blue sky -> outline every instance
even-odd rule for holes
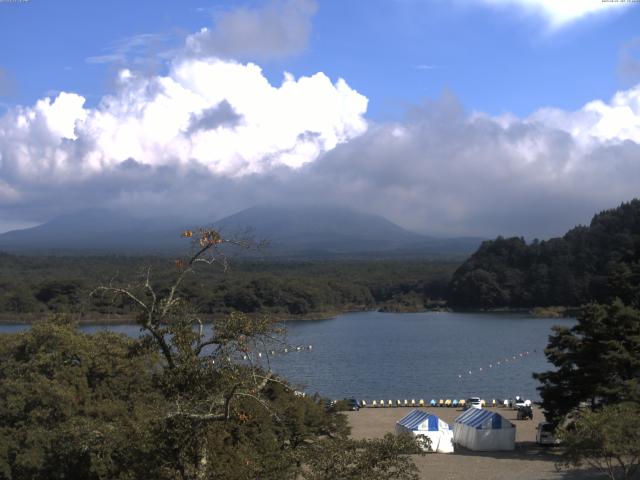
[[[587,221],[594,212],[636,196],[640,169],[640,4],[577,0],[388,0],[122,1],[99,2],[30,0],[0,3],[0,195],[0,231],[39,222],[84,206],[124,208],[138,215],[172,214],[215,218],[258,203],[331,202],[379,213],[413,230],[436,234],[550,236]],[[292,74],[283,85],[284,71]]]
[[[477,2],[453,2],[445,0],[371,0],[320,1],[307,47],[297,55],[261,63],[271,80],[279,83],[283,69],[301,76],[323,71],[332,78],[343,77],[356,89],[370,99],[369,114],[372,118],[392,118],[402,114],[411,104],[439,96],[444,88],[453,91],[468,108],[495,114],[508,112],[526,116],[543,105],[572,110],[595,98],[608,98],[617,90],[630,85],[618,72],[619,57],[626,44],[640,34],[640,6],[607,15],[597,15],[548,33],[545,17],[524,12],[515,5],[496,7]],[[95,102],[110,90],[114,64],[90,64],[87,59],[113,53],[118,45],[142,34],[159,35],[150,51],[179,46],[185,35],[211,25],[214,13],[242,5],[255,6],[261,2],[143,1],[117,1],[103,2],[31,0],[27,3],[0,4],[0,40],[4,46],[0,65],[10,76],[12,85],[2,101],[8,104],[29,104],[55,90],[75,91]]]

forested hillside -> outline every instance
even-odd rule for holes
[[[218,270],[206,268],[197,276],[189,276],[181,286],[181,294],[188,299],[204,314],[227,313],[234,310],[249,313],[268,313],[285,318],[297,318],[325,316],[344,311],[378,308],[399,311],[416,311],[443,301],[449,280],[458,263],[418,261],[389,261],[351,262],[345,261],[307,262],[237,261],[232,269],[225,274]],[[104,256],[86,257],[41,257],[0,254],[0,317],[7,321],[40,317],[44,314],[54,312],[72,313],[88,319],[113,318],[130,315],[132,305],[102,301],[89,295],[95,287],[114,281],[133,285],[143,280],[149,267],[159,289],[168,283],[176,269],[173,259],[153,257]]]
[[[614,297],[619,297],[626,303],[637,303],[639,299],[640,267],[640,200],[636,199],[613,209],[604,211],[594,216],[589,226],[579,226],[569,231],[563,237],[527,244],[523,238],[498,238],[492,241],[485,241],[481,246],[455,273],[449,286],[449,305],[460,308],[532,307],[541,306],[577,306],[591,301],[608,302]]]

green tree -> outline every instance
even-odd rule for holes
[[[612,480],[620,479],[624,480],[633,478],[638,469],[640,462],[640,406],[634,402],[603,407],[600,411],[585,410],[580,412],[576,420],[568,426],[559,430],[558,435],[563,443],[564,451],[561,465],[572,467],[579,467],[585,464],[604,473]]]
[[[387,434],[384,438],[367,440],[337,439],[329,439],[318,442],[314,447],[314,455],[310,456],[308,467],[303,476],[304,480],[358,480],[362,479],[375,480],[418,480],[418,470],[408,454],[417,454],[424,455],[423,451],[419,449],[413,437],[406,435],[399,435]]]
[[[88,335],[80,333],[61,316],[34,324],[30,331],[2,336],[0,343],[0,479],[117,479],[140,478],[157,473],[158,458],[152,434],[157,425],[155,411],[163,407],[164,399],[154,387],[153,365],[158,361],[155,354],[127,337],[107,332]]]
[[[398,475],[416,470],[408,457],[401,453],[394,437],[377,441],[352,443],[344,414],[324,409],[324,402],[296,395],[289,384],[269,370],[268,353],[273,343],[282,340],[271,318],[237,313],[205,321],[194,308],[184,282],[212,263],[227,269],[227,247],[249,248],[247,242],[224,239],[214,230],[183,233],[194,242],[189,257],[175,261],[174,281],[155,284],[150,267],[137,283],[102,285],[92,293],[104,305],[113,300],[124,308],[135,310],[142,335],[137,340],[110,333],[88,335],[79,333],[75,326],[58,318],[35,325],[30,331],[4,337],[0,345],[0,479],[85,479],[90,480],[154,478],[159,480],[254,479],[292,480],[317,469],[316,458],[330,458],[337,444],[356,447],[356,464],[361,471],[383,472],[372,478],[412,478]]]
[[[202,229],[197,232],[186,231],[183,235],[193,239],[193,251],[188,258],[176,261],[176,279],[169,288],[159,290],[153,285],[149,271],[140,285],[123,287],[111,285],[99,287],[95,292],[126,299],[139,308],[138,322],[145,333],[142,343],[155,348],[160,358],[159,387],[166,402],[166,409],[159,411],[156,418],[161,429],[158,436],[158,449],[162,452],[164,477],[186,479],[294,479],[304,471],[313,471],[317,450],[333,445],[322,440],[346,441],[348,431],[343,414],[325,411],[321,405],[310,399],[297,397],[285,381],[277,377],[258,360],[258,352],[268,352],[271,343],[278,340],[279,332],[270,318],[234,313],[207,325],[181,294],[182,283],[188,275],[195,274],[199,266],[218,265],[227,270],[227,247],[251,248],[245,241],[223,239],[215,230]],[[405,470],[410,462],[404,457],[387,455],[383,471]],[[383,452],[383,446],[393,447],[388,440],[364,445],[369,460],[373,463],[376,451]]]
[[[624,401],[640,401],[640,310],[624,305],[619,299],[608,305],[591,304],[584,307],[579,316],[577,324],[571,328],[555,327],[545,353],[548,359],[557,369],[533,375],[542,383],[539,389],[548,419],[557,424],[570,412],[577,408],[583,401],[593,405],[602,404],[612,404]]]

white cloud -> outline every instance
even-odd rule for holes
[[[628,139],[640,144],[640,84],[628,90],[617,92],[608,103],[598,100],[590,102],[578,111],[571,112],[550,108],[542,109],[532,115],[530,119],[570,133],[574,139],[582,144],[591,145],[595,142],[600,143],[611,141],[621,142]]]
[[[594,16],[600,14],[608,14],[616,12],[631,4],[631,2],[609,2],[601,0],[478,0],[486,4],[502,7],[518,7],[523,9],[527,12],[541,16],[547,21],[550,29],[557,29],[571,23],[585,18],[589,16]]]
[[[185,59],[174,64],[166,76],[143,77],[126,70],[119,72],[117,93],[104,98],[96,109],[83,109],[84,97],[71,93],[61,93],[55,99],[45,98],[32,107],[24,107],[9,111],[0,121],[0,140],[1,170],[4,176],[12,175],[18,183],[74,179],[98,174],[131,158],[140,164],[155,166],[198,163],[215,175],[238,176],[261,172],[282,165],[296,168],[315,159],[321,154],[365,131],[367,126],[363,116],[367,106],[367,99],[352,89],[341,79],[334,83],[323,73],[297,79],[287,73],[280,87],[271,85],[257,65],[210,59]],[[220,107],[230,109],[235,115],[235,122],[223,122],[210,128],[193,128],[193,119],[208,114]]]
[[[0,120],[0,218],[5,222],[42,220],[80,206],[109,205],[151,215],[178,214],[196,211],[213,218],[259,203],[338,203],[384,215],[414,229],[438,234],[510,235],[545,236],[559,234],[598,211],[637,196],[640,171],[640,86],[618,92],[608,101],[596,100],[573,112],[550,108],[542,109],[525,119],[510,115],[495,117],[479,112],[468,114],[451,94],[411,110],[404,121],[368,125],[364,118],[368,100],[340,80],[334,83],[321,73],[296,79],[287,74],[280,85],[271,85],[257,65],[210,59],[184,59],[174,63],[166,76],[143,77],[125,69],[119,76],[117,92],[103,99],[96,108],[86,108],[82,96],[66,92],[37,102],[34,106],[10,109]]]
[[[413,229],[438,234],[510,235],[545,236],[559,234],[576,223],[587,221],[597,211],[638,195],[637,180],[640,176],[640,86],[616,93],[610,101],[594,101],[573,112],[545,108],[524,119],[511,115],[495,117],[479,112],[467,114],[452,94],[413,109],[402,122],[367,125],[363,117],[367,100],[342,81],[333,83],[322,74],[296,79],[288,75],[280,86],[271,85],[256,65],[213,60],[188,60],[175,64],[167,76],[144,78],[127,71],[120,76],[119,90],[95,108],[84,108],[82,96],[67,93],[10,111],[0,121],[0,218],[5,222],[42,220],[80,206],[109,205],[151,215],[199,213],[212,219],[259,203],[337,203],[384,215]]]

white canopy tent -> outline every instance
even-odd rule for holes
[[[455,419],[453,430],[454,442],[471,450],[480,451],[513,450],[515,446],[516,430],[514,425],[497,413],[482,409],[469,409]]]
[[[396,432],[399,433],[407,432],[412,434],[416,437],[423,436],[430,439],[432,445],[427,449],[421,445],[422,448],[428,451],[443,453],[451,453],[454,451],[453,442],[453,432],[448,424],[440,419],[436,416],[425,411],[418,410],[414,410],[396,423]]]

